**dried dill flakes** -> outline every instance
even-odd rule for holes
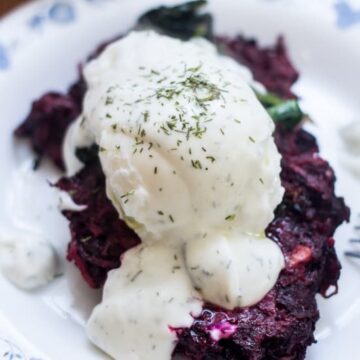
[[[130,280],[132,282],[134,282],[143,272],[143,270],[139,270]]]
[[[144,121],[145,123],[148,122],[149,118],[149,111],[145,111],[143,114]]]
[[[198,160],[191,160],[192,167],[196,169],[200,169],[200,170],[202,169],[202,165],[200,161]]]
[[[135,191],[134,190],[130,190],[132,191],[129,191],[124,194],[120,196],[121,199],[126,198],[130,196],[134,195]]]
[[[110,105],[114,103],[114,99],[112,97],[108,96],[107,96],[105,101],[105,105]]]
[[[185,113],[177,99],[175,102],[175,106],[177,113],[169,117],[169,120],[166,120],[158,125],[157,132],[161,132],[166,135],[183,134],[188,141],[192,136],[201,139],[208,129],[203,124],[212,120],[208,118],[208,113],[206,103],[220,98],[222,90],[215,84],[209,81],[204,74],[198,72],[201,68],[202,64],[201,65],[192,68],[186,69],[183,74],[179,76],[180,81],[172,81],[170,85],[158,88],[148,99],[154,97],[159,100],[164,99],[170,101],[182,96],[186,99],[188,96],[188,102],[193,101],[202,109],[199,113],[191,116],[193,121],[190,122],[184,118]],[[150,115],[148,111],[143,114],[143,121],[147,122]],[[151,70],[151,75],[161,75],[157,70]],[[182,140],[177,139],[177,146],[180,146]],[[157,82],[166,81],[164,77]],[[201,98],[199,95],[201,92]]]
[[[213,273],[208,271],[204,269],[201,270],[201,271],[203,275],[204,275],[208,277],[214,276],[214,274]]]
[[[231,214],[225,217],[226,222],[227,221],[231,221],[235,220],[236,216],[235,214]]]
[[[179,266],[174,266],[173,265],[172,270],[173,275],[176,271],[181,269],[181,267]]]
[[[182,93],[183,89],[169,88],[161,88],[156,91],[156,98],[159,99],[164,98],[168,100],[174,99],[172,98],[179,95]]]
[[[86,116],[82,116],[81,119],[80,123],[80,127],[83,127],[87,119]]]
[[[140,97],[130,103],[122,102],[122,106],[127,105],[132,106],[137,103],[143,101],[148,101],[148,105],[154,101],[159,105],[165,105],[170,101],[174,111],[162,119],[159,115],[159,120],[149,123],[152,115],[151,111],[143,109],[136,121],[136,126],[131,127],[125,132],[134,135],[134,141],[133,154],[138,156],[146,153],[146,157],[153,158],[154,154],[151,150],[153,146],[152,142],[147,145],[146,137],[151,135],[150,129],[145,126],[154,126],[154,130],[161,135],[171,136],[175,139],[173,145],[166,149],[166,151],[175,151],[180,147],[182,143],[193,138],[202,139],[208,131],[207,123],[213,120],[215,113],[209,110],[210,102],[219,100],[223,102],[223,106],[225,106],[225,99],[222,93],[227,91],[222,88],[228,84],[219,85],[211,80],[209,76],[202,71],[203,63],[187,68],[185,64],[183,71],[181,68],[172,80],[159,69],[149,68],[141,75],[153,83],[153,89],[149,88],[150,93]],[[194,169],[207,171],[211,164],[215,162],[215,156],[209,155],[204,157],[204,159],[191,159],[193,155],[192,149],[188,148],[190,159],[186,159],[191,165]],[[108,95],[105,99],[108,106],[118,99]],[[192,113],[188,113],[186,103],[187,101],[193,109]],[[182,152],[178,156],[183,162],[186,158]],[[111,129],[120,131],[120,127],[114,124]],[[155,166],[152,171],[156,176],[159,167]],[[208,150],[202,145],[201,149],[205,154]],[[107,113],[105,118],[111,118],[111,114]],[[154,145],[160,148],[159,144],[154,143]],[[223,129],[219,131],[224,135]],[[142,66],[140,70],[146,70]],[[172,173],[176,176],[176,171]]]

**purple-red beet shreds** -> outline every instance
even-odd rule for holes
[[[336,287],[341,268],[334,249],[333,233],[338,225],[349,218],[349,211],[342,199],[334,195],[334,174],[328,163],[319,157],[317,144],[313,136],[299,128],[289,132],[278,126],[275,135],[275,141],[283,157],[281,179],[286,191],[283,202],[278,206],[274,219],[267,229],[267,235],[280,245],[286,260],[286,267],[282,272],[276,285],[264,299],[254,306],[248,308],[229,311],[207,304],[190,329],[176,329],[179,341],[173,354],[193,360],[304,360],[307,346],[314,342],[313,333],[318,316],[315,294],[319,292],[325,296],[330,285]],[[99,162],[95,161],[71,178],[63,178],[56,185],[70,194],[76,203],[87,205],[86,211],[78,212],[63,212],[70,222],[71,236],[67,258],[75,263],[91,287],[99,287],[104,283],[108,271],[120,266],[120,254],[139,243],[141,239],[120,220],[116,211],[106,196],[104,176]],[[29,116],[16,132],[20,136],[29,137],[36,151],[52,158],[58,165],[62,165],[61,146],[66,127],[79,114],[87,85],[81,77],[70,89],[68,95],[48,94],[35,103]],[[264,84],[267,89],[285,98],[295,97],[290,89],[298,75],[289,60],[281,38],[274,48],[261,49],[255,41],[238,37],[234,39],[221,38],[217,40],[228,53],[249,67],[258,81]],[[102,51],[102,45],[91,57]]]
[[[60,189],[69,193],[74,201],[78,204],[82,205],[86,205],[86,209],[80,212],[66,211],[63,212],[70,223],[71,239],[68,249],[68,260],[73,261],[80,270],[84,278],[91,287],[98,288],[102,286],[105,281],[108,270],[120,267],[120,257],[124,252],[140,243],[140,239],[119,217],[118,213],[106,195],[105,190],[105,178],[99,162],[96,162],[91,165],[86,166],[77,174],[70,178],[63,177],[57,184]]]
[[[222,50],[226,53],[251,69],[255,79],[263,84],[267,90],[283,98],[292,98],[297,97],[291,92],[291,87],[298,78],[299,74],[293,66],[288,57],[283,38],[279,37],[275,46],[266,48],[260,48],[255,40],[251,39],[247,39],[241,36],[233,38],[219,37],[216,41]]]
[[[47,93],[38,100],[33,103],[30,113],[23,123],[15,130],[15,135],[19,137],[29,139],[34,150],[40,157],[45,155],[51,159],[59,168],[63,169],[62,150],[62,144],[67,129],[71,122],[75,120],[82,110],[71,94],[67,95],[56,93]]]

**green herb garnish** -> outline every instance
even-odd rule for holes
[[[195,36],[211,39],[213,36],[213,20],[211,15],[207,13],[200,13],[199,11],[207,2],[203,0],[196,1],[191,1],[180,5],[168,7],[164,6],[148,11],[139,18],[137,28],[143,29],[146,28],[151,28],[167,35],[185,40],[187,40]]]

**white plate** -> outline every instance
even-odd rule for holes
[[[345,197],[353,212],[352,224],[341,226],[336,235],[338,253],[343,266],[339,295],[327,301],[319,299],[321,317],[316,330],[317,344],[309,349],[307,359],[348,360],[360,360],[360,351],[356,350],[360,328],[360,262],[351,262],[343,256],[343,251],[350,246],[346,240],[352,236],[352,227],[356,222],[360,207],[359,182],[343,169],[339,160],[342,149],[337,130],[350,121],[360,120],[360,67],[360,5],[359,1],[263,0],[210,0],[210,8],[216,18],[217,33],[234,34],[238,32],[254,36],[263,44],[272,43],[279,33],[285,34],[292,59],[301,73],[301,80],[296,84],[295,91],[301,95],[303,108],[312,116],[316,123],[310,130],[317,135],[323,156],[331,162],[338,176],[337,192]],[[56,210],[56,202],[44,179],[56,177],[56,171],[47,165],[35,176],[28,172],[28,184],[19,182],[18,172],[29,168],[33,154],[24,146],[13,141],[12,132],[28,112],[31,101],[50,89],[63,91],[76,77],[76,64],[82,59],[100,42],[128,29],[139,14],[160,1],[102,0],[37,0],[14,12],[0,22],[0,193],[1,197],[0,220],[1,232],[14,226],[42,228],[62,253],[69,236],[65,223]],[[107,358],[87,342],[82,326],[83,320],[91,307],[95,294],[75,279],[69,286],[65,277],[58,279],[48,287],[33,293],[25,293],[13,287],[5,279],[0,278],[0,360],[21,359],[82,359],[91,360]],[[70,288],[76,288],[75,296]]]

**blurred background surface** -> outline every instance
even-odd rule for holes
[[[26,0],[0,0],[0,16],[4,15],[6,13],[18,5],[22,3],[24,3],[28,1]]]

